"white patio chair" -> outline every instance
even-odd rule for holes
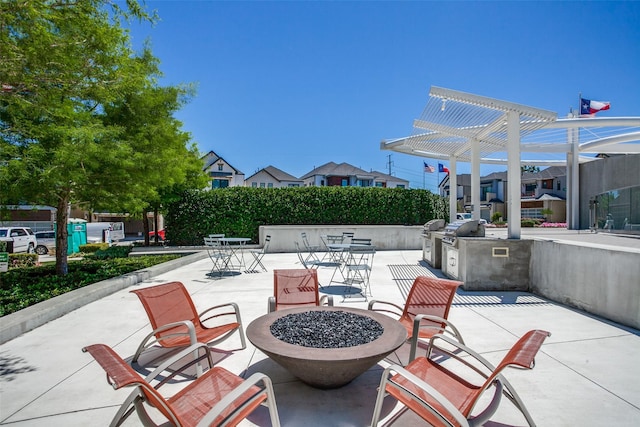
[[[231,259],[231,254],[218,238],[212,237],[204,237],[204,243],[207,248],[208,254],[213,264],[212,268],[209,274],[211,277],[217,272],[221,278],[226,273],[230,271],[229,266]]]
[[[246,271],[253,271],[259,265],[262,269],[265,273],[267,270],[262,263],[262,259],[267,252],[269,244],[272,236],[269,235],[265,236],[265,242],[262,248],[249,250],[252,255],[254,259]]]

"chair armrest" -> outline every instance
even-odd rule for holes
[[[469,421],[464,416],[452,403],[437,390],[427,383],[406,369],[398,365],[393,365],[385,369],[384,375],[387,379],[391,371],[394,371],[403,377],[429,395],[441,405],[455,420],[460,426],[466,427],[470,427]],[[434,407],[414,394],[409,392],[413,398],[421,402],[422,406],[429,408],[430,412],[439,417],[443,423],[452,426],[448,419],[444,418]],[[392,382],[397,387],[408,392],[402,387]],[[387,382],[391,382],[389,379]]]
[[[420,314],[415,316],[414,320],[413,331],[413,336],[417,336],[418,332],[421,327],[426,328],[432,328],[440,330],[444,333],[448,333],[456,337],[460,343],[464,344],[464,341],[460,333],[453,323],[444,318],[438,316],[430,315]],[[427,320],[431,322],[440,323],[444,323],[445,327],[443,328],[439,326],[431,325],[421,325],[423,320]]]
[[[193,353],[197,352],[201,348],[205,350],[205,354],[196,358],[177,368],[171,370],[169,375],[163,378],[163,380],[155,387],[156,389],[167,382],[178,374],[183,372],[187,368],[197,363],[206,356],[210,368],[214,366],[210,348],[204,343],[197,342],[193,344],[167,359],[149,374],[145,377],[145,381],[149,383],[177,362]]]
[[[463,352],[470,356],[481,364],[487,369],[492,372],[496,370],[495,366],[475,351],[462,343],[442,334],[435,334],[429,341],[426,357],[429,358],[434,348],[435,348],[464,364],[486,378],[488,378],[488,374],[479,370],[476,366],[469,362],[468,358],[463,357],[459,352]],[[436,344],[436,340],[442,340],[455,349],[454,351]]]
[[[177,336],[189,335],[191,344],[195,344],[197,341],[194,324],[189,320],[185,320],[164,325],[155,329],[144,338],[138,347],[131,361],[131,363],[137,362],[138,358],[144,349],[148,347],[148,343],[150,339],[155,337],[156,334],[170,329],[182,326],[186,328],[187,332],[174,332],[163,337],[162,339]],[[157,338],[150,343],[159,342]]]
[[[210,426],[218,415],[232,404],[237,399],[244,393],[248,391],[252,386],[257,386],[261,381],[265,387],[261,387],[261,391],[248,400],[245,404],[250,402],[262,394],[266,392],[268,399],[273,399],[274,396],[272,384],[270,379],[267,375],[257,372],[253,374],[237,387],[226,395],[208,411],[206,415],[198,422],[197,426],[199,427]],[[275,402],[271,402],[274,406],[275,409]]]
[[[373,311],[393,314],[399,318],[401,317],[404,310],[404,308],[394,303],[385,301],[375,300],[371,300],[368,304],[368,310]],[[373,308],[376,304],[385,306],[385,308],[377,309]],[[393,307],[396,311],[386,307]]]
[[[214,306],[211,307],[198,314],[198,316],[203,323],[209,320],[219,317],[230,315],[235,315],[239,324],[240,322],[240,315],[239,308],[237,304],[232,302],[233,303],[227,303]],[[221,308],[225,308],[226,307],[232,307],[233,311],[222,312],[211,315],[205,318],[202,317],[207,313]]]

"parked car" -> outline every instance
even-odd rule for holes
[[[162,229],[158,231],[158,240],[160,241],[164,241],[165,239],[165,231],[166,230]],[[149,231],[149,239],[153,241],[155,238],[156,233],[155,231],[151,231],[150,233]]]
[[[37,241],[35,252],[40,255],[44,255],[51,251],[55,251],[56,244],[54,231],[42,231],[40,232],[36,232],[35,234]]]
[[[17,253],[22,252],[33,253],[37,245],[36,237],[31,229],[27,227],[0,227],[0,240],[8,242],[7,251],[11,253]]]
[[[470,213],[457,213],[456,215],[456,219],[459,220],[472,220],[472,214]],[[487,225],[487,221],[486,220],[481,218],[480,220],[479,218],[479,224]]]

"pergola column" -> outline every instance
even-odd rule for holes
[[[454,221],[456,220],[457,206],[457,167],[456,158],[452,156],[449,159],[450,164],[449,169],[449,184],[450,188],[449,207],[450,222]]]
[[[470,140],[471,144],[471,193],[472,215],[472,219],[479,220],[481,211],[480,206],[480,143],[476,138]]]
[[[508,189],[507,209],[508,231],[508,238],[513,239],[519,239],[521,235],[521,169],[520,124],[519,113],[510,110],[507,114],[507,167]]]

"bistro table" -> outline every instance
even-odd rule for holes
[[[272,312],[262,316],[251,322],[246,330],[247,337],[253,345],[306,384],[323,389],[336,388],[347,384],[370,368],[389,354],[399,348],[407,339],[406,329],[396,319],[374,311],[345,307],[320,306],[316,307],[302,307]],[[271,331],[271,325],[279,319],[287,315],[314,311],[348,312],[372,319],[379,323],[383,330],[379,337],[365,344],[347,347],[327,348],[307,347],[286,342],[275,337]],[[336,326],[349,331],[350,329],[344,325]],[[299,326],[306,330],[307,326],[303,324]]]
[[[233,263],[233,257],[238,262],[237,267],[241,271],[245,266],[243,248],[247,242],[251,241],[251,238],[235,237],[223,237],[218,240],[223,243],[230,253],[230,267],[236,267],[236,264]]]
[[[342,284],[345,279],[344,272],[345,264],[349,262],[350,249],[355,247],[360,248],[374,247],[370,245],[354,243],[333,243],[331,244],[327,244],[327,248],[332,252],[332,259],[336,262],[335,268],[330,281],[329,282],[329,287],[333,283],[336,272],[339,272],[342,277]]]

